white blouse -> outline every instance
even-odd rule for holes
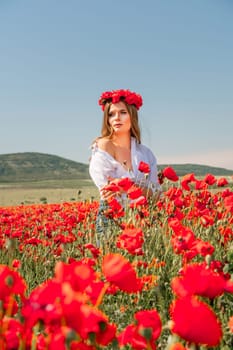
[[[131,152],[132,170],[127,170],[120,162],[116,160],[107,152],[99,148],[97,142],[93,144],[92,149],[92,153],[89,166],[89,172],[92,179],[95,184],[99,190],[108,183],[108,177],[115,178],[130,178],[138,184],[152,189],[153,192],[160,190],[160,186],[158,181],[157,170],[157,161],[154,155],[150,149],[144,145],[138,143],[134,137],[131,137]],[[150,165],[150,172],[148,177],[137,169],[141,161],[142,161]]]

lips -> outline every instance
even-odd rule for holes
[[[114,124],[114,127],[119,127],[123,125],[119,123],[118,124]]]

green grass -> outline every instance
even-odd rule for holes
[[[48,180],[33,181],[21,182],[17,182],[1,183],[0,181],[0,187],[3,188],[23,188],[21,189],[28,188],[42,188],[40,189],[47,188],[69,188],[88,187],[93,186],[93,182],[91,180],[85,179],[81,179],[75,180],[77,179],[72,179],[56,180],[50,179]]]
[[[20,182],[16,183],[2,184],[0,183],[1,194],[0,199],[0,206],[8,206],[24,204],[33,204],[45,202],[48,203],[57,203],[78,200],[84,200],[92,198],[97,200],[99,196],[98,190],[91,180],[81,179],[83,180],[53,180],[33,181],[24,183]]]

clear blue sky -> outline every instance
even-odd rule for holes
[[[233,0],[120,0],[116,1],[106,0],[0,0],[0,154],[20,152],[39,152],[53,154],[84,163],[88,163],[92,139],[99,135],[102,121],[102,112],[97,102],[102,91],[123,88],[128,88],[143,95],[144,104],[140,111],[140,121],[143,143],[150,147],[156,155],[159,164],[194,163],[223,167],[233,170]]]

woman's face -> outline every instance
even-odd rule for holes
[[[131,120],[130,115],[126,107],[124,102],[119,102],[115,104],[111,104],[108,115],[108,118],[109,124],[112,128],[114,133],[130,133],[131,125]]]

